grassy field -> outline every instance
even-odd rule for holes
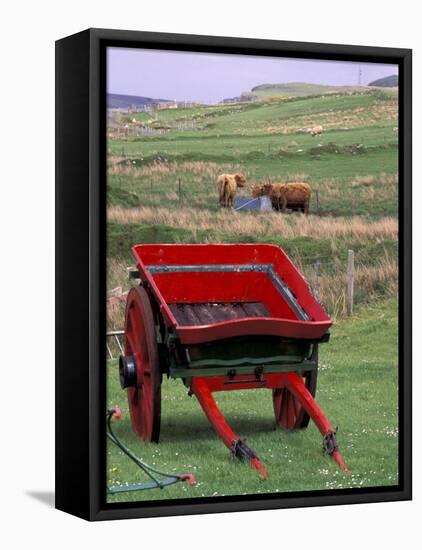
[[[194,398],[189,399],[181,382],[164,381],[162,445],[141,444],[130,429],[124,392],[119,389],[116,362],[109,361],[109,404],[123,406],[124,418],[117,428],[126,442],[149,463],[171,471],[194,470],[199,481],[195,488],[179,485],[165,490],[119,497],[123,500],[283,491],[392,484],[397,483],[397,339],[398,177],[397,90],[313,90],[293,87],[289,90],[259,90],[260,100],[234,104],[197,106],[115,116],[132,131],[108,140],[108,288],[129,289],[126,267],[133,263],[129,248],[135,243],[274,243],[282,247],[299,267],[335,322],[330,344],[322,346],[318,399],[333,423],[338,426],[344,456],[353,473],[345,476],[320,451],[320,437],[313,425],[301,433],[274,432],[271,395],[261,390],[218,395],[219,403],[238,434],[245,435],[267,467],[271,478],[264,483],[246,466],[230,461],[227,450],[217,439]],[[313,190],[309,214],[220,210],[215,183],[219,173],[243,172],[248,182],[238,195],[250,197],[252,185],[271,181],[307,181]],[[133,481],[140,474],[135,467],[110,446],[108,467],[110,483]],[[355,316],[346,320],[346,261],[349,248],[355,250]],[[109,309],[109,328],[123,328],[123,307]],[[305,130],[320,123],[324,129],[322,136],[312,138]],[[162,132],[158,135],[135,135],[139,127]]]
[[[115,432],[140,457],[153,466],[171,473],[194,472],[198,483],[193,487],[180,483],[165,489],[109,496],[111,502],[137,500],[266,493],[305,490],[394,485],[398,483],[397,360],[397,305],[393,299],[358,311],[352,319],[338,321],[332,330],[331,343],[321,346],[317,399],[334,425],[338,427],[338,439],[343,458],[351,471],[348,475],[338,468],[332,460],[321,452],[321,436],[312,423],[306,430],[291,432],[275,429],[271,393],[267,390],[239,391],[216,394],[218,403],[235,432],[247,438],[248,444],[254,448],[268,472],[269,478],[264,481],[247,465],[231,459],[229,452],[216,436],[195,398],[187,397],[187,390],[180,381],[164,379],[162,389],[163,396],[161,440],[159,444],[145,444],[132,434],[126,397],[119,387],[117,361],[108,361],[108,404],[120,406],[123,413],[122,420],[115,423]],[[145,481],[144,474],[111,443],[108,448],[108,485],[114,485]]]

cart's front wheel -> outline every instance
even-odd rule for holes
[[[293,430],[307,428],[310,418],[298,400],[286,387],[273,390],[273,401],[275,417],[277,425],[287,430]],[[305,386],[315,398],[317,378],[317,369],[307,372],[303,375]]]
[[[154,320],[150,301],[147,293],[143,287],[133,287],[127,297],[125,324],[125,360],[129,365],[134,363],[134,372],[132,372],[132,382],[128,388],[128,398],[130,414],[133,428],[142,439],[147,442],[158,442],[160,430],[161,410],[161,375],[158,354]]]

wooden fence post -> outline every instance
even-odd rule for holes
[[[318,302],[322,301],[321,300],[321,284],[320,280],[321,274],[321,264],[319,259],[317,259],[315,263],[316,282],[315,283],[315,296]]]
[[[347,294],[346,298],[347,304],[347,313],[350,317],[353,313],[354,289],[354,250],[348,250],[347,275]]]
[[[181,178],[178,178],[178,186],[179,202],[182,198],[181,191]]]

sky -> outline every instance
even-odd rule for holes
[[[226,98],[237,96],[255,86],[266,83],[304,82],[331,85],[357,85],[360,66],[362,86],[376,79],[398,73],[398,65],[317,60],[265,57],[241,55],[213,54],[127,48],[107,48],[107,92],[112,93],[184,101],[182,100],[214,103]]]

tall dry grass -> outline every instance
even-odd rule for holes
[[[297,173],[293,173],[281,176],[282,177],[274,178],[264,178],[260,181],[266,181],[273,182],[281,182],[285,183],[296,182],[306,182],[310,181],[311,178],[310,178],[309,174],[299,172]]]
[[[366,186],[370,186],[378,184],[386,186],[398,186],[398,174],[387,174],[383,173],[378,175],[366,175],[356,176],[351,183],[352,187]]]
[[[367,304],[381,298],[388,298],[397,296],[398,288],[398,265],[396,260],[386,255],[374,265],[357,265],[355,269],[354,282],[354,301],[355,305]],[[347,304],[346,300],[347,282],[346,266],[337,260],[335,269],[327,272],[322,271],[318,277],[316,266],[304,268],[303,273],[313,291],[334,320],[347,314]]]
[[[156,180],[160,179],[180,173],[191,174],[213,181],[223,172],[244,172],[244,168],[233,164],[219,164],[211,162],[199,161],[174,162],[162,161],[158,160],[152,163],[144,165],[142,163],[142,157],[130,159],[119,156],[109,156],[107,171],[108,175],[139,177],[147,177]]]
[[[281,216],[276,212],[252,213],[221,210],[216,212],[185,207],[174,210],[158,207],[154,208],[148,207],[131,208],[111,207],[107,211],[108,221],[123,224],[160,224],[172,227],[182,227],[193,231],[204,230],[219,232],[235,235],[255,235],[259,237],[271,235],[278,235],[284,238],[291,238],[304,236],[322,239],[348,238],[356,243],[364,243],[371,239],[397,239],[398,231],[398,220],[388,217],[373,221],[357,216],[349,218],[336,218],[313,216]]]

